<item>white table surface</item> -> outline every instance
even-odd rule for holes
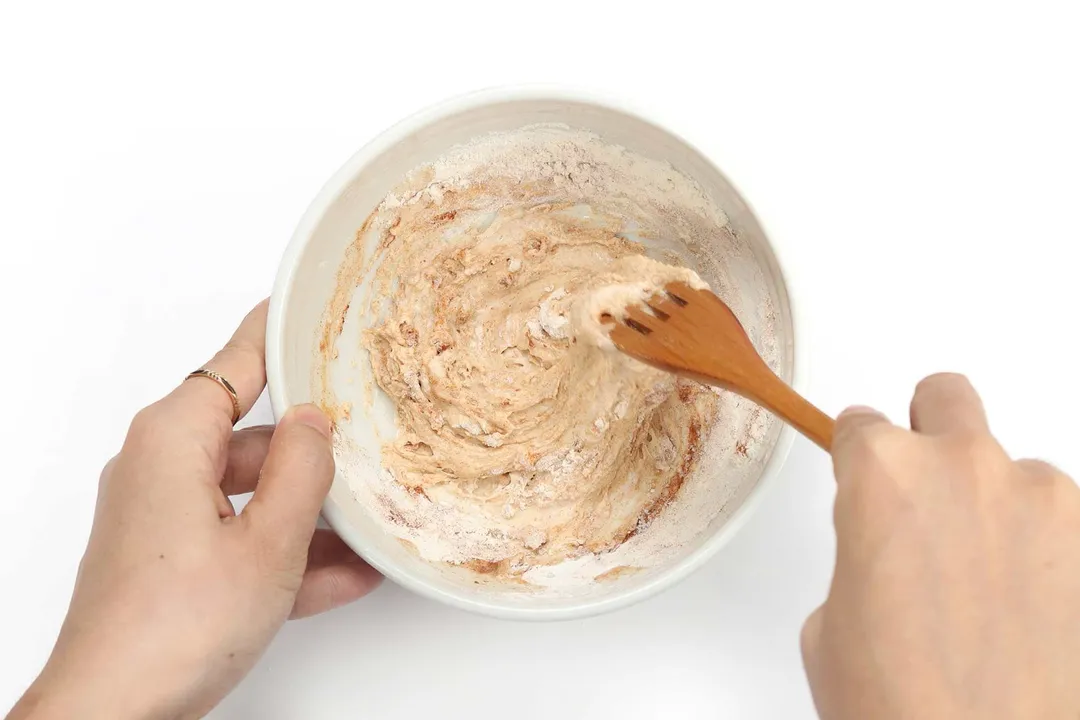
[[[117,448],[132,412],[164,393],[222,343],[247,309],[268,293],[280,254],[308,201],[341,162],[388,123],[447,95],[494,84],[551,80],[604,90],[649,108],[711,155],[750,198],[785,257],[809,327],[813,399],[832,413],[853,402],[877,405],[902,422],[912,386],[923,374],[948,368],[968,372],[986,399],[994,428],[1012,453],[1049,458],[1075,475],[1080,472],[1078,342],[1077,262],[1080,258],[1080,47],[1075,3],[837,2],[658,3],[608,14],[581,0],[528,6],[511,3],[304,3],[285,13],[265,3],[7,3],[0,12],[0,322],[2,330],[0,440],[0,711],[12,704],[46,658],[61,621],[90,523],[98,469]],[[742,533],[698,574],[661,596],[610,616],[552,625],[514,624],[462,614],[387,585],[356,605],[287,626],[254,671],[211,717],[319,720],[325,718],[808,718],[814,715],[797,648],[800,623],[825,594],[833,563],[829,459],[800,438],[778,482]],[[253,419],[270,418],[264,402]]]

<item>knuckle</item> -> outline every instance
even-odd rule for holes
[[[800,646],[803,657],[808,659],[813,656],[817,646],[822,618],[823,608],[825,606],[820,606],[811,613],[807,618],[803,624],[800,633]]]
[[[115,474],[120,455],[115,455],[109,459],[103,468],[99,476],[98,483],[98,487],[99,499],[107,490],[110,485]]]
[[[249,365],[253,363],[262,364],[263,358],[256,348],[248,342],[232,339],[225,345],[215,358],[217,360],[232,357],[238,364]]]
[[[991,436],[983,434],[972,434],[945,438],[935,438],[934,445],[939,472],[947,474],[956,488],[964,488],[986,501],[1007,502],[1017,487],[1012,463],[1001,447]]]
[[[161,426],[162,412],[159,403],[154,403],[136,412],[130,424],[128,434],[128,439],[139,440],[148,438],[157,432]]]
[[[1050,463],[1036,459],[1025,458],[1020,460],[1016,461],[1016,466],[1024,472],[1029,477],[1040,480],[1051,481],[1056,481],[1060,479],[1066,479],[1061,471]]]
[[[338,607],[347,601],[348,594],[346,585],[343,577],[339,572],[331,571],[325,575],[326,579],[323,591],[323,597],[320,606],[324,611]]]
[[[1045,480],[1049,483],[1059,496],[1071,498],[1074,503],[1080,502],[1080,487],[1074,480],[1059,469],[1054,466],[1047,463],[1038,463],[1042,466]]]
[[[164,398],[138,411],[132,419],[124,445],[124,449],[135,449],[141,452],[154,451],[186,439],[192,429],[182,413],[178,413],[175,406],[170,403],[169,398]]]
[[[895,434],[892,432],[894,428],[883,425],[876,425],[865,428],[860,437],[862,444],[876,453],[881,453],[888,449],[892,445]]]
[[[1077,483],[1063,473],[1056,473],[1051,480],[1055,506],[1070,518],[1070,526],[1075,528],[1080,520],[1080,488]]]
[[[891,455],[895,446],[897,436],[894,428],[884,425],[872,425],[858,428],[851,438],[851,444],[856,462],[879,464],[886,462]]]
[[[114,472],[118,461],[118,455],[115,455],[107,461],[102,470],[100,480],[103,484],[108,479],[106,478]]]
[[[1041,460],[1022,459],[1015,462],[1016,474],[1012,477],[1016,486],[1033,490],[1040,500],[1044,523],[1063,521],[1071,528],[1080,527],[1080,487],[1072,478],[1056,467]]]
[[[228,439],[232,435],[233,429],[233,425],[230,416],[222,412],[214,412],[208,414],[206,418],[199,419],[207,432],[207,436],[218,439],[222,444],[221,450],[227,448]]]
[[[865,432],[868,428],[862,424],[851,420],[847,420],[842,416],[836,423],[834,431],[834,444],[855,445],[861,444],[865,439]]]
[[[263,533],[257,544],[258,548],[256,553],[257,563],[262,575],[278,587],[294,592],[299,589],[306,563],[306,552],[300,552],[281,534],[270,532]]]
[[[1007,459],[1002,448],[993,437],[985,434],[978,433],[951,437],[948,444],[953,458],[969,466],[980,468],[999,463]]]
[[[884,523],[887,513],[894,514],[900,512],[915,484],[916,476],[907,471],[907,467],[924,452],[916,438],[906,431],[892,426],[881,425],[867,428],[844,448],[845,460],[844,465],[846,477],[855,481],[840,483],[834,510],[834,522],[838,525],[851,523]]]

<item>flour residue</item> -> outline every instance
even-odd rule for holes
[[[756,478],[772,420],[747,401],[647,368],[610,348],[597,315],[676,278],[701,285],[696,269],[739,315],[760,352],[774,368],[778,359],[772,307],[760,302],[761,273],[754,294],[739,286],[755,268],[749,247],[726,229],[726,217],[693,181],[660,162],[637,156],[588,133],[555,126],[537,126],[479,138],[414,171],[386,197],[364,225],[339,274],[339,287],[327,310],[322,367],[316,379],[324,407],[336,417],[335,449],[340,469],[357,498],[386,528],[431,562],[467,567],[517,591],[571,593],[661,564],[684,550]],[[349,373],[373,382],[396,406],[396,436],[384,438],[381,473],[358,461],[348,427],[371,404],[361,397],[339,397],[341,378]],[[361,323],[371,371],[338,341],[346,321]],[[347,402],[352,402],[351,420],[337,412]]]

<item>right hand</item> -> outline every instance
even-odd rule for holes
[[[832,451],[837,482],[835,513],[838,561],[827,601],[808,618],[802,634],[803,655],[816,706],[824,720],[1063,718],[1080,718],[1080,488],[1059,470],[1037,460],[1012,461],[990,433],[979,396],[962,375],[935,375],[918,384],[911,406],[911,431],[894,426],[884,416],[865,408],[851,408],[839,417]]]

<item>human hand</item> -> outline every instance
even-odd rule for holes
[[[78,574],[70,609],[49,662],[9,718],[184,718],[204,715],[248,672],[287,618],[311,615],[358,598],[373,589],[381,578],[334,534],[314,528],[334,473],[329,420],[313,405],[294,407],[277,426],[232,430],[233,404],[227,392],[213,381],[194,377],[135,417],[121,451],[103,470],[91,536]],[[265,385],[264,357],[266,302],[249,313],[228,345],[206,365],[231,381],[246,414]],[[255,490],[253,498],[237,516],[227,496]]]
[[[838,542],[836,568],[828,599],[807,621],[802,634],[803,655],[818,712],[826,720],[847,720],[1040,718],[1080,718],[1080,488],[1064,474],[1041,461],[1012,461],[990,434],[979,396],[961,375],[935,375],[918,384],[911,405],[911,432],[894,426],[874,410],[851,408],[839,417],[832,451],[837,482],[835,521]]]

